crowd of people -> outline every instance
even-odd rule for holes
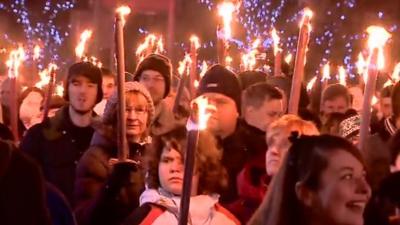
[[[0,224],[49,225],[95,225],[178,224],[180,216],[180,205],[183,189],[185,153],[188,142],[188,129],[195,124],[191,100],[204,96],[213,107],[208,108],[210,115],[206,130],[200,132],[195,157],[195,164],[192,181],[188,222],[193,225],[210,224],[292,225],[296,224],[313,225],[325,224],[336,225],[380,225],[399,224],[400,194],[400,139],[400,83],[377,89],[378,103],[374,104],[369,135],[364,149],[358,149],[360,140],[361,108],[355,105],[362,98],[351,93],[350,88],[339,84],[329,84],[318,97],[318,111],[312,107],[315,95],[308,93],[303,87],[298,115],[287,114],[290,95],[291,75],[272,76],[259,71],[247,71],[238,74],[219,64],[210,67],[200,81],[194,97],[186,90],[177,103],[179,111],[173,110],[176,98],[171,61],[161,54],[151,54],[141,61],[132,77],[126,77],[124,94],[127,102],[119,102],[115,74],[109,69],[97,67],[89,62],[79,62],[69,66],[63,97],[51,96],[48,116],[43,118],[45,91],[34,86],[18,93],[18,137],[14,137],[10,129],[9,97],[11,93],[7,79],[1,87],[0,131]],[[118,110],[121,104],[125,104],[126,134],[130,158],[122,162],[118,158]]]

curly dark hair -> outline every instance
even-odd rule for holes
[[[227,187],[227,174],[226,169],[221,165],[222,151],[217,146],[216,141],[213,135],[206,131],[202,131],[199,135],[197,150],[195,156],[195,169],[199,174],[199,180],[198,193],[202,194],[219,193]],[[153,142],[148,148],[148,153],[145,162],[146,169],[147,171],[146,182],[149,188],[159,188],[160,184],[158,170],[161,155],[164,149],[172,150],[171,149],[177,150],[184,158],[187,141],[187,131],[183,126],[163,135],[153,138]]]

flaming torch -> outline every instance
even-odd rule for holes
[[[339,66],[338,68],[339,76],[339,83],[344,86],[346,87],[347,85],[346,76],[347,76],[345,68],[343,66]]]
[[[197,127],[192,129],[188,131],[187,138],[187,142],[185,155],[184,159],[184,176],[183,183],[182,196],[180,204],[179,225],[188,225],[188,216],[189,210],[192,185],[192,181],[194,169],[196,151],[198,147],[198,142],[200,131],[207,129],[207,124],[208,120],[211,115],[208,111],[211,110],[217,110],[209,104],[207,98],[203,97],[198,97],[200,98],[195,99],[193,105],[192,104],[193,111],[197,112],[198,117],[196,118],[197,122]]]
[[[9,107],[10,109],[10,123],[12,131],[14,137],[16,142],[20,141],[19,140],[18,123],[18,108],[17,95],[18,97],[17,88],[17,79],[19,75],[19,68],[24,60],[25,58],[25,53],[23,48],[19,46],[19,48],[10,52],[9,58],[6,63],[6,64],[8,68],[8,76],[11,82],[10,91]]]
[[[191,66],[192,63],[191,58],[189,54],[185,54],[184,60],[180,62],[179,63],[178,73],[181,75],[181,78],[179,82],[177,92],[174,103],[173,107],[173,111],[175,115],[179,115],[180,100],[181,100],[186,84],[189,79]]]
[[[129,153],[127,144],[126,133],[126,121],[125,114],[126,108],[125,91],[125,65],[124,34],[123,30],[125,23],[125,18],[131,11],[130,7],[124,6],[120,6],[116,11],[115,39],[117,43],[116,42],[117,62],[118,88],[118,98],[119,102],[118,113],[118,157],[119,161],[125,161],[129,157]]]
[[[190,90],[192,98],[194,98],[196,90],[195,86],[194,85],[195,81],[198,79],[197,70],[197,51],[200,47],[199,39],[197,36],[193,35],[190,39],[190,52],[191,60],[190,79]]]
[[[299,105],[300,95],[301,86],[304,74],[304,70],[306,57],[306,52],[309,40],[311,28],[310,21],[314,13],[309,9],[307,7],[304,11],[302,22],[300,24],[300,29],[299,38],[296,55],[294,73],[292,81],[291,93],[289,101],[288,113],[293,114],[297,114]]]
[[[369,53],[370,53],[368,61],[369,62],[368,73],[368,79],[367,79],[364,91],[363,107],[362,108],[360,132],[360,139],[359,146],[360,150],[364,150],[365,145],[368,137],[370,128],[371,108],[371,103],[375,92],[376,82],[379,70],[384,69],[384,58],[383,49],[386,43],[391,36],[391,34],[381,27],[377,26],[371,26],[366,30],[369,36],[368,43]]]
[[[229,41],[232,36],[232,30],[231,25],[233,18],[233,14],[236,10],[236,6],[231,2],[222,2],[218,7],[218,13],[222,18],[222,22],[223,26],[218,28],[217,33],[217,37],[218,41],[217,45],[218,53],[218,62],[220,63],[224,63],[224,59],[227,57],[229,46]]]
[[[57,65],[50,63],[48,67],[49,77],[48,87],[47,92],[45,98],[45,102],[43,114],[43,121],[47,119],[48,117],[49,108],[51,99],[52,96],[55,88],[56,71],[58,67],[57,66]]]
[[[78,44],[75,49],[75,53],[78,60],[82,60],[85,54],[85,47],[88,40],[92,35],[92,31],[87,29],[83,31],[80,36],[80,40]]]
[[[282,49],[279,47],[280,39],[275,28],[274,27],[271,33],[274,43],[274,54],[275,58],[274,67],[274,76],[281,76],[282,71],[281,73],[282,55]]]

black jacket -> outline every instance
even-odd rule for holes
[[[45,121],[30,128],[21,142],[20,149],[35,159],[41,166],[45,176],[46,180],[56,186],[65,196],[72,205],[74,205],[73,197],[73,193],[75,178],[76,167],[80,158],[88,148],[94,131],[92,127],[81,128],[74,125],[71,120],[69,115],[68,106],[65,106],[53,117]]]
[[[48,211],[46,207],[44,179],[39,167],[33,160],[23,154],[13,146],[0,140],[0,220],[0,224],[5,225],[51,225]]]
[[[115,172],[109,162],[110,158],[117,158],[118,151],[115,143],[96,132],[93,138],[91,146],[78,163],[77,176],[75,187],[75,193],[77,202],[75,211],[79,225],[97,224],[118,225],[138,206],[140,194],[144,189],[144,176],[141,168],[135,171],[125,167],[119,174]],[[145,145],[129,143],[130,155],[130,159],[141,162],[144,155]],[[128,194],[122,195],[122,188]]]

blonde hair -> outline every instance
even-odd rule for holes
[[[311,121],[306,121],[295,115],[288,114],[283,116],[269,125],[267,132],[267,144],[270,144],[272,138],[278,134],[284,133],[289,137],[291,133],[295,131],[299,133],[299,135],[318,135],[320,134],[314,123],[310,122]]]

